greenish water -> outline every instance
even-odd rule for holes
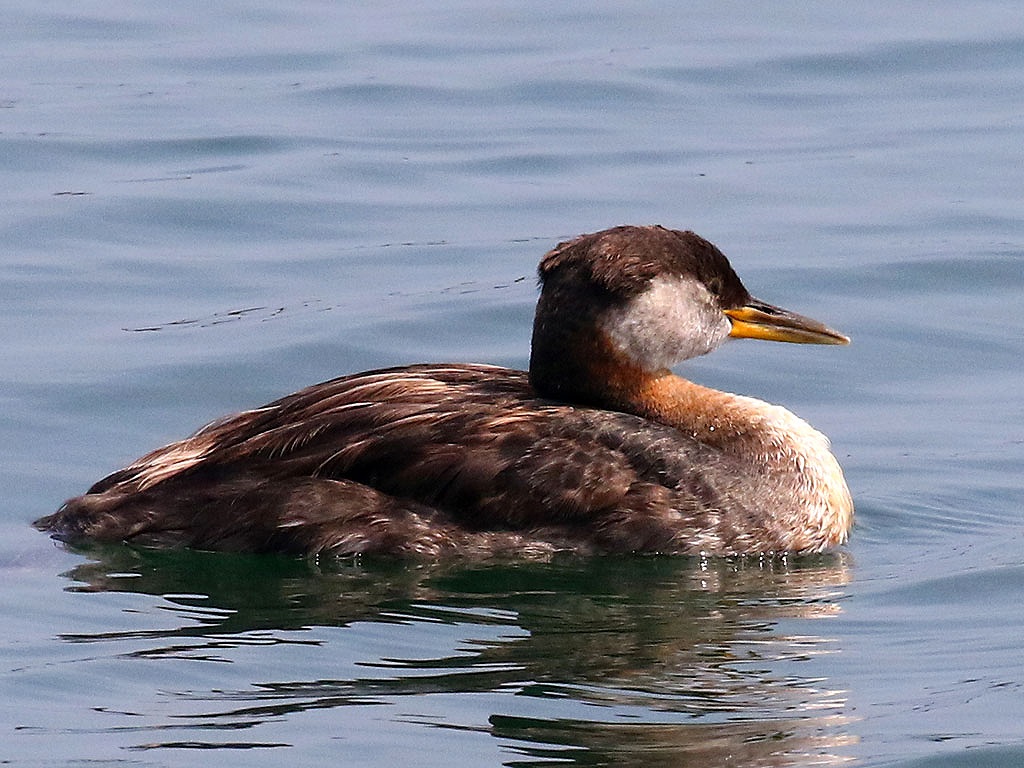
[[[1014,3],[863,5],[617,4],[397,3],[356,8],[319,4],[13,4],[0,31],[0,171],[4,204],[0,209],[0,616],[0,761],[19,766],[315,765],[738,765],[989,766],[1024,762],[1022,506],[1024,327],[1024,182],[1017,170],[1024,141],[1024,23]],[[695,230],[723,248],[755,296],[821,319],[854,338],[848,349],[737,343],[684,368],[697,381],[787,405],[831,436],[857,501],[858,521],[849,546],[827,557],[769,562],[640,557],[519,564],[331,562],[110,548],[68,551],[32,529],[29,522],[123,463],[224,413],[260,404],[315,381],[366,368],[439,359],[526,366],[538,257],[561,238],[619,223],[658,223]]]

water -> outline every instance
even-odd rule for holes
[[[313,765],[329,760],[364,765],[729,765],[996,766],[1024,762],[1022,502],[1023,178],[1024,23],[1015,4],[691,4],[405,3],[93,4],[9,3],[0,35],[0,361],[0,575],[4,639],[0,646],[0,758],[12,765]],[[819,318],[854,337],[848,349],[737,343],[685,367],[699,381],[785,404],[831,435],[857,501],[858,523],[848,548],[825,557],[775,562],[632,558],[479,565],[328,562],[107,548],[68,552],[28,525],[108,471],[210,419],[341,373],[420,360],[468,360],[526,366],[536,258],[559,239],[616,224],[652,222],[693,229],[721,245],[756,296]]]

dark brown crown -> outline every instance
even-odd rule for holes
[[[538,269],[542,287],[552,280],[569,281],[578,286],[589,286],[606,292],[619,299],[626,299],[642,291],[653,278],[660,275],[669,276],[692,277],[703,284],[717,297],[723,309],[743,306],[751,297],[723,254],[714,244],[689,231],[670,230],[660,226],[621,226],[580,237],[560,244],[544,256]]]

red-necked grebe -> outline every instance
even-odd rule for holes
[[[617,227],[562,243],[542,258],[529,373],[485,365],[419,365],[354,374],[318,384],[267,405],[224,418],[117,471],[35,524],[67,542],[86,539],[233,551],[440,556],[447,554],[532,556],[556,551],[732,554],[822,551],[846,540],[854,509],[842,472],[824,436],[782,407],[700,386],[669,372],[680,361],[707,353],[732,336],[817,344],[846,344],[849,339],[815,321],[753,299],[716,246],[694,234],[657,227]]]

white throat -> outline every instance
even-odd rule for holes
[[[651,371],[669,368],[682,361],[705,354],[719,346],[729,335],[731,324],[707,289],[696,280],[673,276],[660,276],[651,280],[646,289],[622,305],[610,311],[603,320],[603,330],[619,350],[646,370]]]

